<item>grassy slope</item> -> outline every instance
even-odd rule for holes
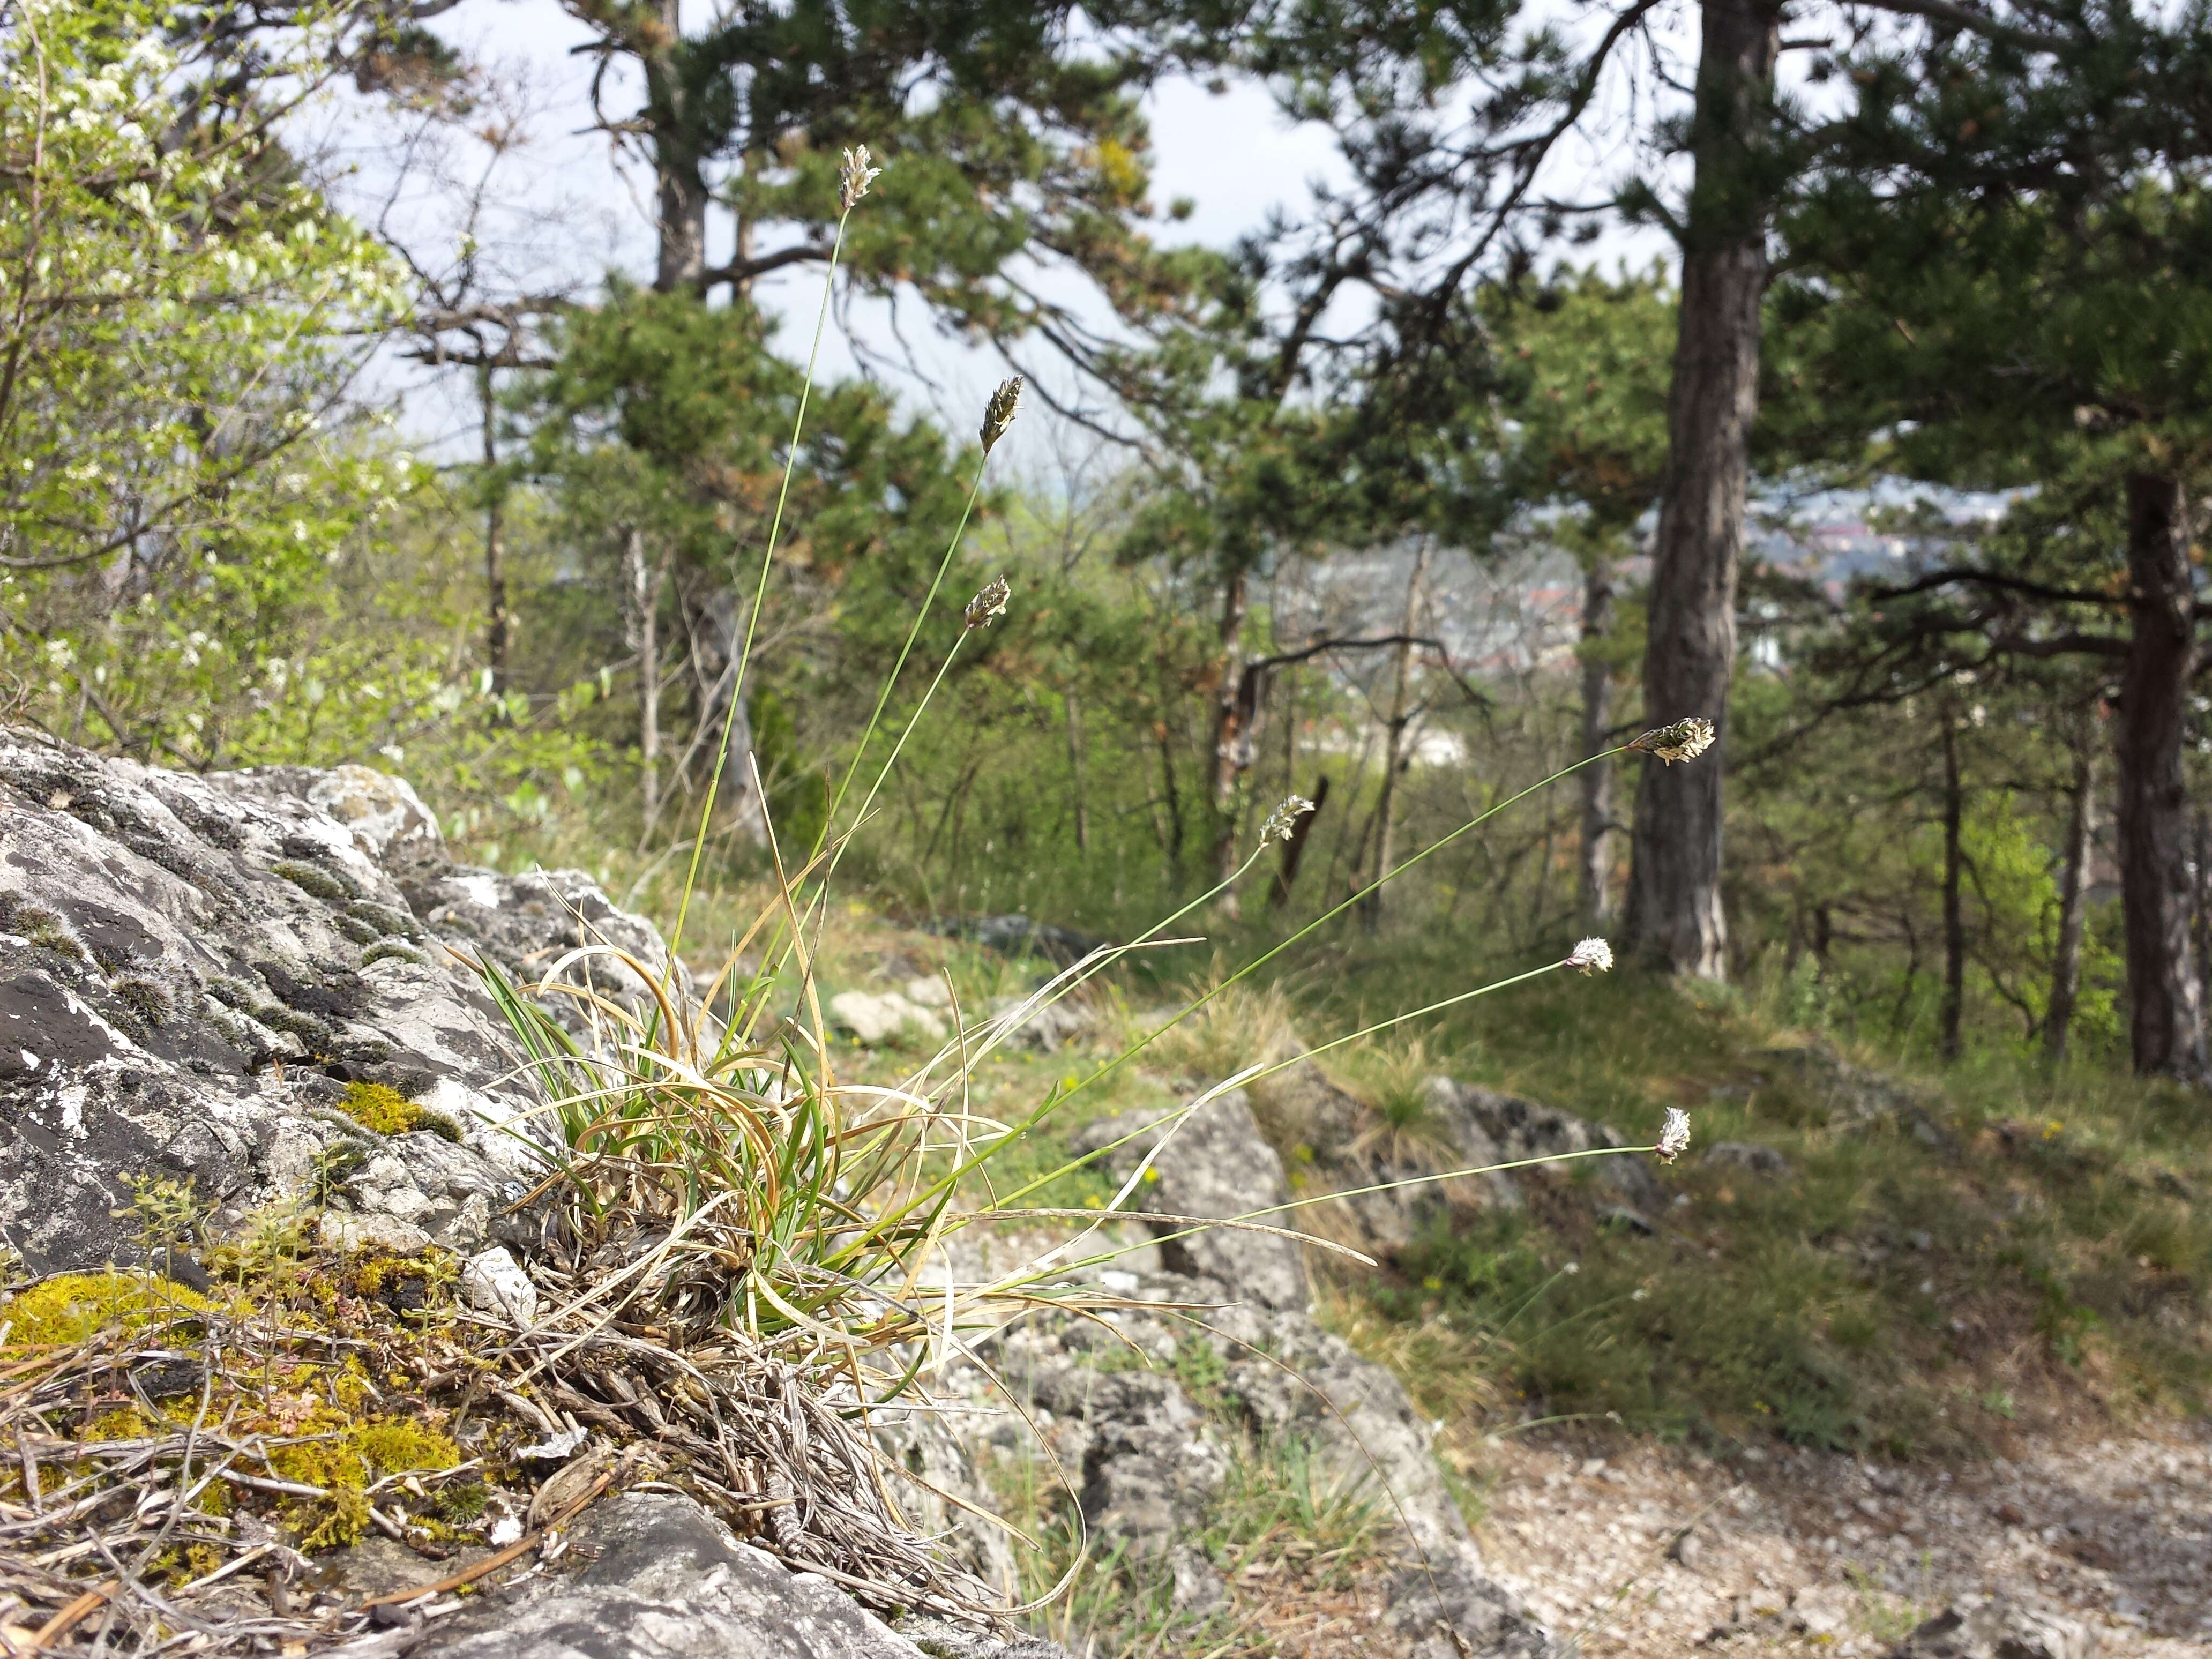
[[[1667,1105],[1691,1111],[1699,1146],[1665,1178],[1674,1198],[1655,1237],[1594,1225],[1586,1205],[1536,1202],[1524,1217],[1469,1218],[1388,1271],[1333,1282],[1328,1302],[1339,1327],[1413,1379],[1436,1415],[1490,1429],[1530,1418],[1613,1415],[1625,1428],[1723,1444],[1764,1435],[1895,1455],[1969,1454],[1999,1444],[2015,1423],[2204,1407],[2212,1375],[2212,1218],[2191,1200],[2212,1187],[2212,1111],[2198,1098],[2083,1066],[2053,1079],[2010,1060],[1923,1076],[1864,1054],[1844,1056],[1917,1097],[1936,1144],[1905,1115],[1859,1125],[1832,1111],[1830,1086],[1784,1054],[1813,1039],[1774,1025],[1732,995],[1618,977],[1552,979],[1442,1017],[1407,1042],[1352,1051],[1333,1071],[1352,1092],[1381,1107],[1424,1068],[1526,1094],[1650,1139]],[[1204,1076],[1272,1043],[1271,1022],[1317,1037],[1473,981],[1462,963],[1424,957],[1416,941],[1389,937],[1327,947],[1281,987],[1176,1032],[1137,1066],[1073,1100],[1006,1169],[1050,1168],[1068,1130],[1099,1113],[1169,1097],[1175,1073]],[[848,913],[833,927],[823,954],[828,983],[888,989],[910,973],[948,969],[969,1004],[1017,987],[1027,969]],[[1096,1046],[1007,1059],[982,1073],[975,1109],[1008,1119],[1110,1052]],[[1701,1161],[1697,1151],[1723,1140],[1763,1143],[1790,1160],[1780,1180]],[[1038,1201],[1095,1203],[1104,1182],[1075,1176]],[[853,1051],[852,1065],[889,1074],[902,1057]],[[1158,1000],[1158,987],[1137,984],[1128,1001]]]

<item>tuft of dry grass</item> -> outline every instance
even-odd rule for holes
[[[1160,1018],[1131,1022],[1130,1040],[1143,1041],[1149,1028],[1164,1027],[1146,1048],[1148,1061],[1157,1068],[1183,1077],[1209,1081],[1231,1076],[1258,1065],[1273,1065],[1292,1058],[1303,1051],[1289,994],[1277,983],[1227,980],[1218,963],[1211,974],[1188,985],[1182,1006],[1195,1010],[1171,1025]]]

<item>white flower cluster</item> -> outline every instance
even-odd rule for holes
[[[1607,941],[1601,938],[1589,937],[1580,940],[1565,960],[1565,965],[1576,969],[1587,976],[1594,973],[1609,971],[1613,965],[1613,953]]]
[[[1314,801],[1293,793],[1283,800],[1263,823],[1261,839],[1263,846],[1271,839],[1287,842],[1291,840],[1297,818],[1316,810]]]

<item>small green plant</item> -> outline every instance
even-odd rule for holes
[[[310,1206],[318,1209],[332,1207],[343,1200],[352,1181],[369,1163],[369,1150],[357,1139],[343,1139],[325,1146],[313,1158],[304,1189]]]
[[[125,1176],[132,1197],[127,1207],[116,1212],[118,1218],[126,1218],[132,1224],[145,1263],[173,1278],[179,1249],[189,1253],[198,1243],[204,1208],[195,1194],[193,1181],[143,1175]]]
[[[1262,1437],[1237,1455],[1204,1537],[1216,1564],[1231,1575],[1255,1571],[1293,1574],[1327,1589],[1342,1589],[1379,1554],[1389,1507],[1370,1495],[1370,1471],[1332,1472],[1320,1462],[1310,1441],[1297,1436]]]

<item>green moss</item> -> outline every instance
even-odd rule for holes
[[[477,1522],[488,1508],[488,1488],[481,1482],[455,1482],[441,1487],[434,1500],[437,1514],[447,1522],[457,1527]]]
[[[338,1104],[341,1110],[359,1125],[380,1134],[394,1135],[425,1129],[458,1145],[462,1138],[459,1126],[445,1115],[408,1099],[398,1091],[386,1085],[358,1081],[349,1084]]]
[[[347,904],[344,913],[348,917],[373,929],[380,935],[416,939],[421,937],[421,930],[411,916],[393,907],[363,899]]]
[[[269,867],[271,873],[283,878],[312,896],[333,902],[342,902],[359,896],[358,891],[350,883],[325,867],[302,860],[285,859],[274,861]]]
[[[0,1303],[0,1321],[9,1324],[7,1346],[76,1343],[109,1328],[138,1328],[150,1322],[214,1310],[216,1304],[186,1286],[155,1274],[110,1272],[64,1274],[40,1283]]]
[[[18,903],[11,906],[1,924],[24,938],[30,945],[80,960],[88,959],[90,955],[70,923],[58,913],[36,903]]]
[[[269,1461],[282,1479],[323,1488],[330,1496],[291,1506],[286,1514],[304,1552],[341,1547],[357,1541],[370,1523],[366,1488],[387,1477],[411,1473],[434,1473],[453,1468],[462,1461],[459,1448],[450,1438],[417,1422],[404,1419],[380,1418],[349,1423],[326,1408],[304,1425],[307,1432],[332,1436],[277,1449]],[[339,1424],[334,1432],[325,1419]]]
[[[423,967],[431,966],[430,960],[426,953],[401,939],[386,937],[369,945],[362,951],[362,963],[364,967],[380,960],[397,960]]]

